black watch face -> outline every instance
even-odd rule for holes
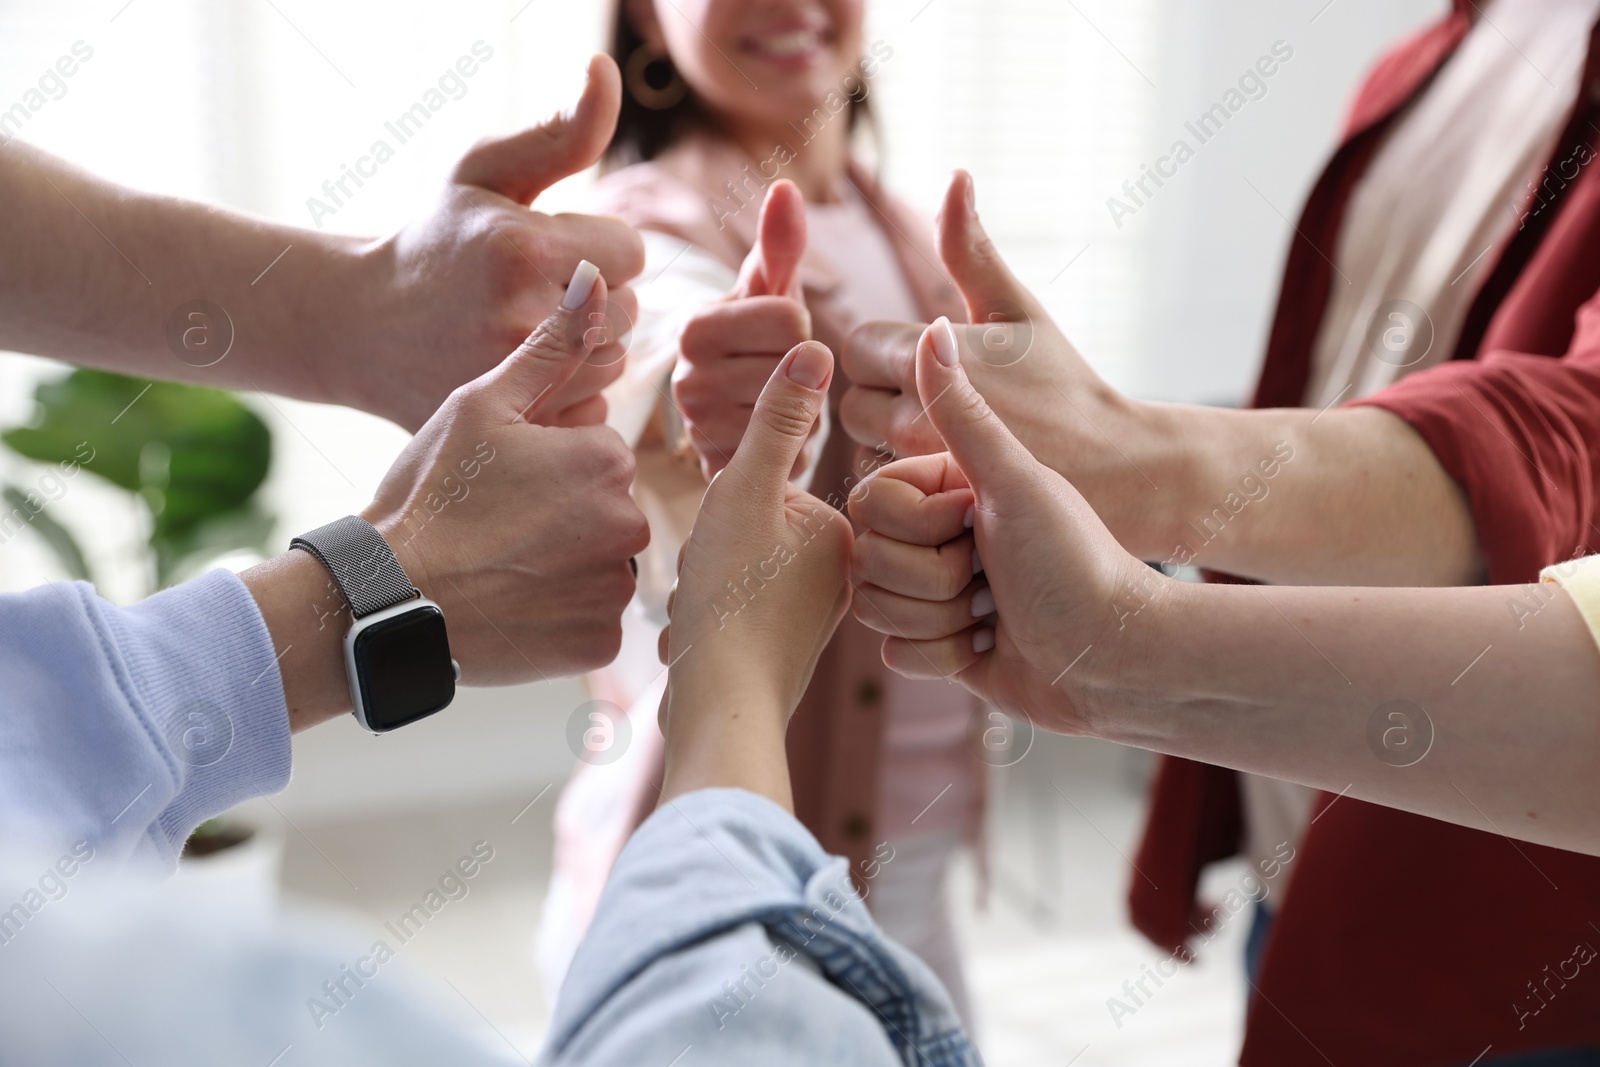
[[[454,697],[455,681],[443,615],[437,608],[424,606],[402,615],[373,624],[356,636],[353,651],[368,726],[377,733],[392,730],[444,709]]]

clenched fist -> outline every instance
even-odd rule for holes
[[[633,455],[616,432],[602,425],[565,428],[536,425],[592,350],[591,316],[605,312],[606,286],[593,264],[581,263],[566,301],[496,369],[455,391],[404,450],[363,516],[385,535],[414,583],[444,608],[464,685],[505,684],[579,672],[609,663],[621,643],[620,615],[635,590],[629,560],[649,543],[646,521],[628,494],[634,471]]]
[[[643,245],[636,232],[619,219],[573,214],[548,215],[528,207],[549,186],[596,163],[610,139],[620,106],[620,77],[613,62],[598,55],[591,61],[582,97],[571,111],[515,135],[482,139],[459,161],[434,211],[365,251],[362,258],[368,282],[354,308],[362,320],[361,350],[377,360],[360,363],[347,403],[388,417],[411,430],[425,421],[455,387],[488,371],[558,304],[580,259],[593,261],[613,288],[597,323],[595,350],[541,408],[543,419],[564,425],[603,422],[606,405],[598,393],[623,372],[623,344],[638,310],[634,294],[621,286],[644,268]]]
[[[1069,482],[1034,458],[974,387],[963,368],[952,326],[943,318],[925,330],[915,350],[915,385],[933,430],[948,451],[900,460],[877,470],[850,502],[851,514],[865,529],[853,548],[854,612],[862,622],[884,634],[883,661],[910,677],[950,677],[988,701],[1011,703],[1048,730],[1086,733],[1104,690],[1085,680],[1116,678],[1116,657],[1128,644],[1117,638],[1134,606],[1159,601],[1178,585],[1125,552]],[[1086,655],[1091,669],[1068,670]]]
[[[761,210],[757,241],[744,263],[733,291],[691,317],[680,335],[680,361],[673,374],[672,394],[685,422],[687,434],[708,480],[726,465],[746,431],[756,400],[781,359],[796,345],[811,338],[811,323],[798,280],[798,266],[806,248],[806,225],[802,195],[792,183],[782,179],[770,186]]]

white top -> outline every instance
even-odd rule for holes
[[[1466,312],[1502,248],[1521,225],[1533,191],[1577,96],[1591,26],[1600,7],[1598,0],[1491,0],[1454,54],[1391,132],[1353,194],[1336,249],[1323,249],[1338,267],[1314,355],[1306,403],[1317,408],[1373,393],[1408,373],[1448,359],[1457,343]]]

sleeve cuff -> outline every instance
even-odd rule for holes
[[[739,789],[703,789],[665,802],[639,829],[620,855],[558,998],[548,1037],[549,1048],[561,1052],[595,1019],[604,1019],[607,1004],[626,1000],[628,987],[651,969],[676,956],[684,959],[743,926],[759,925],[764,941],[790,955],[804,955],[841,998],[826,1009],[838,1017],[806,1020],[809,1026],[830,1026],[864,1005],[902,1061],[954,1066],[979,1063],[948,997],[924,963],[882,935],[852,884],[846,859],[828,855],[794,816],[767,799]],[[703,997],[708,1008],[697,1031],[708,1043],[721,1028],[715,1004],[742,970],[691,966],[674,977],[675,991]]]
[[[233,572],[217,570],[120,611],[89,597],[121,654],[136,712],[145,720],[180,784],[178,790],[158,812],[145,814],[153,841],[173,864],[190,832],[200,823],[248,799],[284,789],[290,778],[291,750],[286,703],[271,637],[249,590]]]
[[[1586,557],[1546,567],[1540,573],[1541,580],[1561,587],[1571,596],[1595,641],[1600,645],[1600,554]]]

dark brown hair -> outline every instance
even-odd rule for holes
[[[713,127],[714,122],[690,90],[680,101],[667,108],[649,108],[640,103],[628,86],[625,73],[623,94],[616,130],[604,156],[602,169],[607,171],[654,158],[692,129]],[[621,70],[626,73],[630,59],[646,42],[627,16],[627,0],[614,0],[612,26],[608,51]],[[861,120],[871,121],[866,97],[867,89],[863,79],[860,89],[850,95],[849,129],[853,131]],[[661,70],[671,72],[670,58],[664,57],[645,71],[646,77]]]

